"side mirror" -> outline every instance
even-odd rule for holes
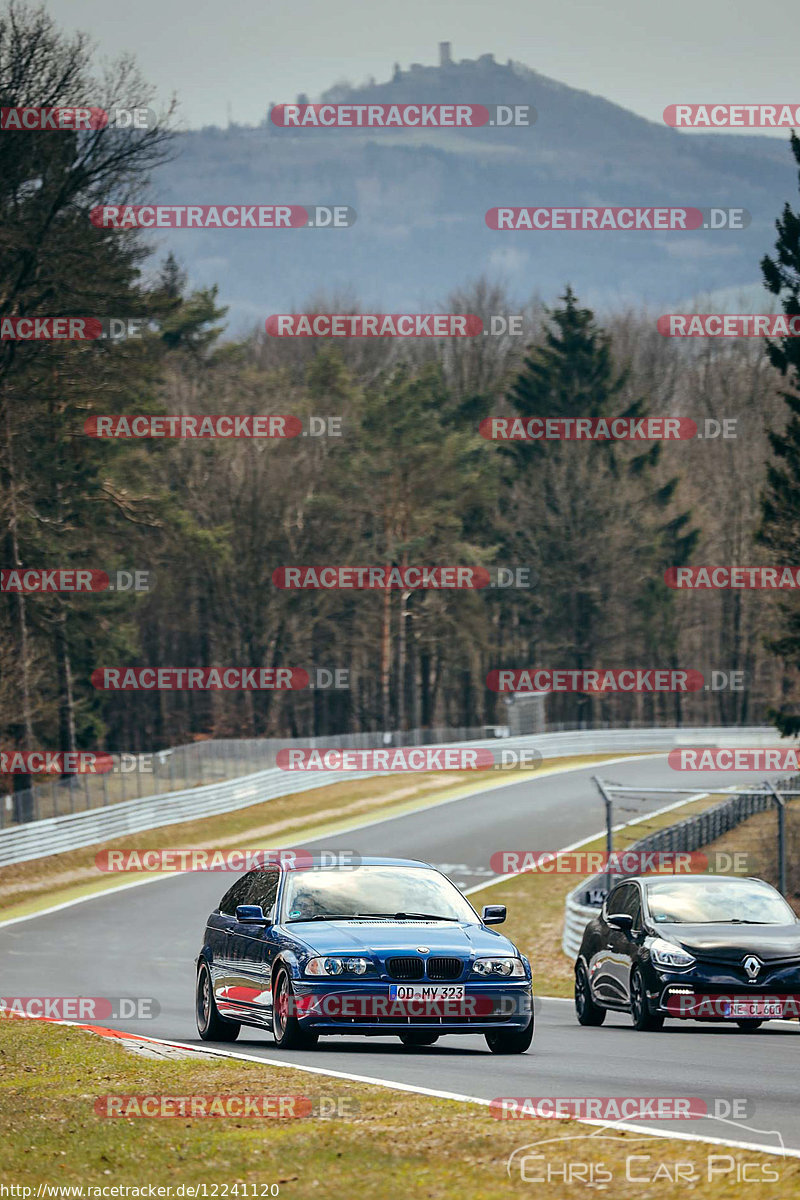
[[[482,914],[482,920],[484,925],[493,925],[502,923],[506,920],[507,910],[505,905],[489,905],[483,907]]]
[[[244,924],[258,924],[266,926],[269,922],[260,905],[238,905],[235,914],[237,922]]]
[[[617,913],[606,915],[606,923],[614,928],[624,932],[628,932],[632,929],[633,923],[633,916],[627,913]]]

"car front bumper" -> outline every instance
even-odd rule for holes
[[[356,1032],[376,1035],[416,1030],[441,1033],[477,1033],[500,1029],[526,1029],[530,1023],[533,1007],[531,983],[527,980],[494,984],[467,982],[464,986],[464,1000],[395,1000],[390,997],[390,982],[385,980],[346,982],[293,980],[295,1012],[299,1023],[304,1029],[330,1033]]]
[[[748,1019],[742,1015],[727,1011],[727,1006],[737,1003],[756,1003],[760,1001],[784,1000],[788,1017],[800,1016],[800,971],[795,964],[787,967],[777,966],[763,971],[764,979],[746,983],[735,971],[702,965],[687,971],[662,971],[651,966],[646,983],[651,1011],[676,1019],[701,1020],[727,1020]],[[766,1016],[755,1019],[771,1019]]]

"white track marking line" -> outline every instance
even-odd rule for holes
[[[233,1051],[214,1049],[165,1039],[130,1036],[142,1041],[149,1041],[179,1049],[288,1069],[380,1087],[387,1089],[487,1107],[491,1105],[491,1100],[480,1097],[394,1081],[344,1071],[301,1064]],[[656,1138],[706,1143],[755,1151],[774,1156],[800,1158],[800,1149],[775,1149],[751,1142],[731,1141],[716,1136],[654,1130],[634,1123],[623,1122],[610,1124],[606,1121],[584,1118],[574,1118],[577,1124],[639,1133]],[[73,1022],[60,1021],[55,1023],[81,1028],[85,1027]]]
[[[688,804],[711,795],[723,794],[727,792],[736,791],[740,785],[731,785],[718,791],[706,791],[696,793],[658,809],[645,813],[631,821],[612,826],[612,832],[617,832]],[[467,889],[464,894],[469,895],[486,887],[494,886],[517,878],[523,874],[535,874],[535,871],[525,871],[499,876]],[[578,842],[561,848],[553,853],[566,853],[579,848],[594,840],[605,836],[606,830],[602,829]],[[646,794],[647,789],[643,787],[642,792]],[[652,758],[665,756],[646,756]]]
[[[208,1048],[166,1039],[129,1035],[136,1040],[153,1042],[162,1045],[209,1055],[287,1068],[303,1072],[381,1087],[387,1089],[489,1107],[491,1102],[483,1098],[326,1068],[316,1067],[237,1052]],[[643,1134],[649,1137],[726,1146],[782,1157],[800,1158],[800,1150],[784,1149],[778,1151],[756,1143],[726,1140],[714,1136],[655,1130],[633,1123],[615,1123],[612,1128]],[[0,922],[0,928],[46,915],[92,900],[102,898],[112,891],[119,891],[186,874],[182,871],[175,876],[161,875],[136,881],[62,903],[36,913]],[[615,827],[615,831],[643,821],[713,793],[702,792]],[[411,814],[406,813],[348,827],[337,832],[346,833]],[[479,791],[411,811],[416,812],[471,798],[483,793]],[[606,765],[643,758],[658,758],[667,756],[637,754],[604,761]],[[472,888],[466,894],[515,878],[517,874],[500,877]],[[590,1119],[575,1118],[578,1124],[608,1129],[608,1122]],[[561,850],[567,853],[603,835],[602,831]],[[538,999],[572,1003],[568,998],[552,997],[538,997]],[[60,1021],[52,1023],[79,1028],[87,1028],[72,1022]],[[584,766],[567,768],[562,773],[588,769]],[[511,779],[508,784],[495,785],[499,787],[520,783]],[[736,790],[736,784],[720,791]]]
[[[111,894],[131,888],[197,873],[187,871],[170,873],[156,873],[129,883],[116,885],[22,916],[0,921],[0,929],[19,923],[58,912],[76,905],[103,898]],[[418,814],[449,804],[470,799],[507,786],[516,785],[524,781],[518,779],[510,779],[493,787],[446,799],[415,809],[370,821],[363,821],[337,830],[328,836],[336,837],[401,818]],[[644,758],[663,758],[667,755],[636,754],[603,761],[603,765],[611,765]],[[564,768],[545,773],[538,778],[547,778],[549,774],[567,774],[574,771],[592,769],[593,763]],[[279,844],[285,839],[276,839],[275,849],[285,848]]]

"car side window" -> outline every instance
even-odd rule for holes
[[[632,918],[632,929],[637,930],[641,928],[642,922],[642,915],[641,900],[638,886],[631,884],[628,889],[630,895],[624,898],[625,907],[618,911],[623,911],[630,914]]]
[[[220,902],[219,908],[222,915],[234,916],[237,905],[248,903],[246,896],[249,887],[250,879],[250,873],[238,879],[232,886],[224,896]]]
[[[279,885],[280,873],[276,868],[265,870],[255,870],[248,877],[248,886],[245,899],[239,902],[245,904],[260,905],[265,915],[269,914],[274,905]]]
[[[606,902],[606,914],[613,914],[628,911],[625,905],[626,894],[630,889],[630,885],[623,884],[614,888],[609,895]]]

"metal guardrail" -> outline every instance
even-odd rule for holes
[[[553,724],[542,730],[532,728],[511,730],[508,726],[489,726],[377,731],[304,738],[208,739],[151,752],[133,751],[126,753],[111,752],[113,770],[107,774],[81,774],[37,783],[34,787],[0,796],[0,828],[66,815],[146,797],[156,798],[198,787],[225,782],[275,767],[279,750],[296,746],[369,749],[445,744],[575,732],[582,739],[590,732],[585,725]],[[628,723],[612,726],[593,724],[591,733],[607,732],[624,740],[627,732],[650,736],[652,728]],[[731,730],[712,726],[703,728],[705,740],[725,745]],[[675,732],[675,746],[683,745],[686,739],[696,743],[697,727]],[[669,739],[674,733],[671,727],[663,731]],[[768,736],[774,741],[774,732],[767,730]]]
[[[665,851],[672,852],[691,852],[711,843],[755,814],[772,808],[775,802],[772,794],[737,794],[722,800],[701,813],[692,815],[652,833],[625,848],[627,852]],[[586,925],[596,914],[602,903],[610,877],[604,872],[582,881],[566,898],[562,950],[573,959],[577,957]],[[610,876],[611,886],[625,876],[620,872],[612,872]],[[596,903],[588,903],[585,896],[593,891],[598,898]],[[797,788],[800,780],[793,776],[788,788]]]
[[[585,892],[590,881],[585,881],[581,886],[568,894],[565,903],[565,912],[564,929],[562,937],[562,950],[568,957],[574,961],[578,955],[586,926],[598,912],[598,906],[590,906],[576,899],[577,894]]]
[[[126,801],[102,808],[54,817],[0,830],[0,867],[108,841],[155,828],[238,809],[337,782],[363,778],[381,773],[330,771],[297,772],[273,768],[220,783]],[[697,745],[713,746],[718,738],[735,736],[730,726],[693,729],[607,730],[558,733],[512,738],[475,740],[468,743],[470,747],[490,747],[497,756],[508,750],[537,750],[545,756],[667,750],[691,737]],[[769,726],[735,730],[743,745],[774,744],[777,735]]]
[[[469,741],[508,736],[508,726],[481,726],[476,727],[419,729],[385,732],[364,732],[298,739],[276,738],[208,739],[151,752],[109,753],[114,765],[110,773],[84,774],[52,779],[0,797],[0,828],[107,806],[146,796],[159,797],[193,788],[231,780],[275,767],[279,750],[298,746],[350,749],[367,749],[388,746],[414,746]]]

